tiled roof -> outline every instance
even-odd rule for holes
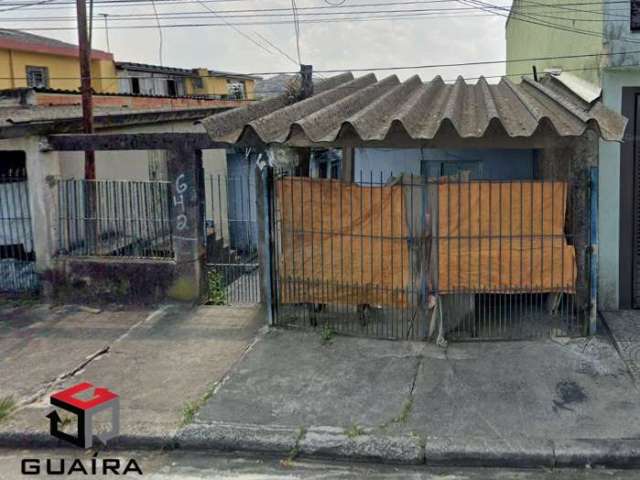
[[[65,42],[55,39],[34,34],[19,30],[11,29],[0,29],[0,47],[13,48],[25,50],[44,51],[49,51],[52,53],[60,53],[70,55],[77,55],[78,49],[77,45]],[[111,54],[95,49],[91,51],[93,56],[106,57],[111,58]]]
[[[403,82],[394,75],[378,80],[372,73],[355,79],[351,73],[334,77],[318,84],[314,96],[292,104],[283,96],[259,102],[205,119],[203,123],[213,141],[233,143],[250,138],[266,143],[291,143],[295,136],[295,144],[330,144],[346,138],[364,141],[383,141],[391,134],[413,141],[432,140],[442,131],[454,131],[460,138],[481,138],[488,132],[515,138],[531,137],[542,131],[564,137],[582,135],[587,128],[595,128],[605,140],[621,141],[626,122],[623,117],[607,109],[599,102],[589,104],[549,82],[542,84],[524,77],[519,85],[504,77],[498,84],[489,84],[483,77],[475,84],[468,84],[461,77],[453,84],[446,84],[439,76],[425,83],[416,75]]]
[[[29,132],[36,134],[63,133],[81,131],[82,108],[78,106],[32,106],[30,107],[16,107],[0,108],[0,138],[8,138],[25,135]],[[157,123],[176,121],[196,121],[226,109],[220,107],[170,108],[136,109],[117,107],[100,107],[94,109],[94,119],[96,128],[108,128],[125,127],[129,125]]]

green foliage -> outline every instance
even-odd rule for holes
[[[210,386],[201,398],[194,401],[190,401],[186,402],[183,408],[182,415],[182,426],[185,426],[193,422],[194,417],[197,413],[208,400],[212,397],[216,387],[217,383]]]
[[[5,397],[0,399],[0,422],[4,421],[11,413],[15,408],[15,400],[11,397]]]
[[[183,408],[183,415],[182,426],[187,425],[193,422],[194,417],[201,407],[201,403],[198,401],[188,401]]]
[[[227,297],[222,274],[218,271],[210,270],[208,273],[208,305],[227,305]]]
[[[335,331],[327,324],[324,324],[320,334],[322,344],[325,345],[331,344],[335,335]]]
[[[300,444],[306,433],[306,429],[302,426],[298,430],[298,434],[296,438],[294,447],[290,451],[286,459],[280,461],[281,465],[285,467],[290,467],[293,461],[296,459],[300,452]]]
[[[359,427],[356,423],[352,425],[346,431],[345,429],[345,434],[346,434],[348,438],[353,439],[365,433],[363,428]]]

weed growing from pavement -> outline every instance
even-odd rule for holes
[[[280,461],[281,465],[285,467],[290,467],[293,461],[296,459],[300,452],[300,443],[305,435],[306,434],[306,430],[303,426],[299,427],[297,436],[293,447],[290,451],[286,459]]]
[[[353,439],[365,433],[363,428],[359,427],[357,424],[353,424],[353,425],[346,430],[345,429],[345,434],[346,434],[348,438]]]
[[[408,420],[410,414],[413,408],[413,397],[409,397],[403,404],[400,413],[395,417],[383,424],[378,427],[381,430],[385,430],[393,424],[406,424]]]
[[[323,345],[327,345],[331,344],[335,335],[335,331],[327,324],[324,324],[320,334],[321,338],[321,341]]]
[[[0,422],[4,421],[11,413],[15,407],[15,402],[12,397],[5,397],[0,400]]]
[[[405,400],[400,413],[396,418],[393,419],[394,423],[406,423],[411,412],[413,407],[413,397],[408,398],[410,399]]]
[[[201,398],[194,401],[187,401],[183,408],[182,415],[182,419],[181,426],[185,426],[193,422],[195,416],[205,403],[212,397],[216,387],[218,383],[215,383],[206,390],[205,394]]]
[[[226,305],[227,303],[226,293],[223,280],[223,277],[221,273],[216,271],[209,271],[207,280],[208,282],[208,305]]]

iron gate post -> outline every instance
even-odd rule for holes
[[[272,230],[274,225],[273,218],[273,168],[266,163],[258,171],[260,183],[259,202],[258,213],[260,217],[260,225],[262,232],[259,239],[259,253],[261,268],[261,274],[263,297],[266,308],[267,318],[267,322],[270,326],[275,324],[275,298],[273,253],[274,249],[274,241]]]
[[[169,290],[169,296],[175,300],[191,302],[198,302],[206,293],[204,225],[202,202],[204,195],[202,152],[186,144],[180,144],[168,151],[168,168],[171,185],[171,225],[176,267],[176,275],[172,286]]]
[[[597,297],[598,281],[598,197],[599,193],[598,176],[598,167],[591,167],[590,170],[590,272],[589,276],[590,284],[590,301],[589,324],[589,335],[595,335],[597,331],[597,307],[598,301]]]

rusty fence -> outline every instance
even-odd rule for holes
[[[39,287],[39,277],[36,271],[35,262],[35,254],[29,198],[29,191],[26,172],[23,168],[18,170],[12,170],[0,175],[0,292],[7,292],[12,293],[34,291]]]
[[[60,179],[57,182],[58,238],[57,255],[64,256],[133,257],[143,258],[174,258],[171,218],[171,201],[170,182],[156,181]]]
[[[273,203],[275,323],[287,326],[321,328],[349,334],[401,339],[524,339],[545,336],[579,336],[587,333],[589,302],[588,248],[589,242],[589,186],[572,182],[547,180],[471,181],[460,177],[432,179],[409,175],[385,177],[371,173],[359,176],[354,183],[279,175],[274,181]]]

